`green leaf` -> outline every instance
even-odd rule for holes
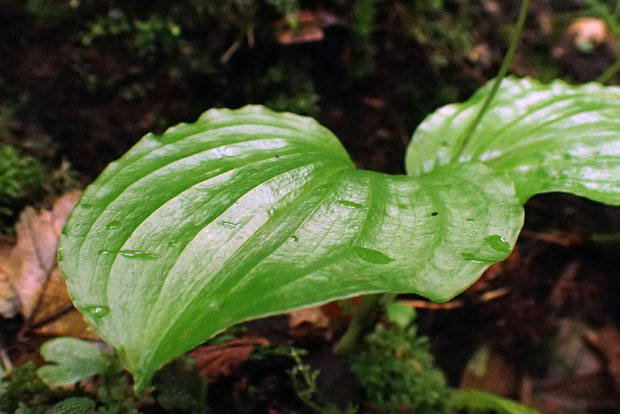
[[[83,397],[72,397],[61,401],[56,404],[51,408],[47,410],[45,414],[84,414],[95,413],[95,402],[89,398]]]
[[[555,191],[568,192],[612,205],[620,205],[620,88],[604,86],[594,83],[574,87],[559,80],[547,85],[531,79],[509,78],[503,80],[500,88],[488,111],[459,156],[458,162],[480,161],[500,172],[506,172],[514,182],[520,199],[524,202],[534,194]],[[490,82],[465,103],[445,106],[427,118],[416,131],[407,152],[406,161],[408,173],[415,177],[450,162],[464,131],[477,114],[491,88]]]
[[[450,400],[451,404],[455,409],[464,410],[468,412],[492,412],[500,414],[538,414],[538,411],[504,398],[482,391],[471,389],[466,390],[460,390],[454,393]]]
[[[37,374],[48,386],[60,386],[73,384],[89,377],[105,372],[111,365],[111,354],[100,349],[90,342],[75,338],[67,337],[61,337],[46,342],[41,348],[41,354],[46,361],[51,364],[45,365],[37,370]]]
[[[414,320],[416,316],[415,310],[411,307],[410,307],[399,301],[389,303],[386,307],[386,312],[388,320],[400,328],[403,329],[407,328]]]
[[[209,110],[194,124],[174,127],[161,136],[147,135],[121,159],[111,164],[85,192],[63,231],[59,252],[59,264],[76,307],[86,315],[102,338],[115,347],[125,367],[135,375],[138,390],[146,385],[156,369],[218,332],[238,322],[361,294],[381,292],[415,292],[437,301],[446,301],[470,286],[489,265],[505,258],[513,247],[523,220],[523,211],[515,195],[513,184],[478,162],[445,166],[417,178],[357,170],[338,140],[329,131],[311,119],[252,106],[236,110]]]

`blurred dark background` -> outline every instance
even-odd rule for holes
[[[465,99],[485,81],[495,76],[507,46],[520,2],[515,0],[329,0],[217,0],[141,1],[64,0],[2,0],[0,10],[0,138],[56,165],[65,157],[73,169],[90,180],[148,131],[160,132],[179,121],[191,121],[210,107],[238,107],[252,102],[316,117],[341,138],[361,167],[390,172],[403,172],[403,152],[416,125],[431,111],[444,104]],[[512,73],[533,76],[545,80],[559,77],[572,81],[593,80],[615,61],[615,45],[610,26],[578,28],[587,39],[577,40],[571,25],[580,17],[600,15],[590,1],[534,0],[527,27]]]

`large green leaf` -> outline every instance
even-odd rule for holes
[[[497,170],[508,174],[515,183],[519,197],[523,202],[536,193],[564,191],[614,205],[620,205],[620,88],[592,83],[574,87],[559,80],[547,85],[531,79],[505,78],[490,108],[459,156],[458,161],[480,161]],[[465,103],[445,106],[427,118],[416,131],[407,153],[406,161],[408,174],[416,176],[450,163],[467,127],[479,110],[491,88],[490,82]]]
[[[415,292],[437,301],[448,300],[472,284],[489,265],[506,257],[514,245],[524,217],[512,183],[481,163],[462,163],[444,166],[420,177],[394,176],[356,169],[338,140],[330,132],[311,119],[288,114],[278,114],[260,107],[248,107],[238,110],[209,110],[194,124],[177,126],[161,136],[147,135],[120,160],[111,164],[87,190],[64,228],[59,251],[59,263],[73,301],[107,342],[115,346],[126,368],[135,374],[138,389],[146,385],[155,370],[219,331],[241,321],[358,294],[380,292]]]

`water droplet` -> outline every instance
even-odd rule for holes
[[[356,246],[352,248],[354,252],[357,256],[366,261],[375,264],[386,264],[391,262],[394,260],[388,256],[376,250]]]
[[[168,245],[172,247],[178,247],[182,244],[178,241],[171,241],[167,243],[169,244]]]
[[[300,240],[299,239],[297,236],[293,235],[290,238],[289,236],[289,241],[294,242],[292,243],[296,243]]]
[[[350,227],[352,228],[351,229],[355,231],[358,231],[360,227],[358,225],[354,225]]]
[[[95,319],[98,319],[108,314],[110,310],[109,307],[100,305],[96,305],[94,306],[90,306],[85,308],[85,313],[86,311],[89,315]]]
[[[462,252],[461,256],[466,260],[478,263],[494,263],[501,260],[507,256],[511,249],[511,244],[500,235],[492,235],[487,237],[483,240],[484,244],[478,252]]]
[[[361,204],[346,200],[338,200],[337,203],[347,208],[355,209],[364,207]]]
[[[461,256],[466,260],[471,261],[477,263],[483,263],[487,261],[488,260],[482,260],[484,259],[475,256],[474,254],[470,253],[461,253]]]
[[[227,221],[218,221],[218,224],[224,227],[232,229],[236,228],[238,225],[238,224],[233,222]]]
[[[510,252],[511,246],[509,242],[500,235],[492,235],[484,238],[484,243],[493,249],[499,252],[506,253]]]
[[[116,221],[111,221],[111,222],[107,224],[106,228],[109,230],[114,230],[120,227],[122,223],[119,221],[114,220]]]
[[[275,213],[275,209],[273,207],[268,210],[268,214],[271,216]]]
[[[208,306],[210,307],[208,308],[215,310],[219,310],[220,308],[219,304],[218,304],[215,302],[211,302]]]
[[[106,255],[110,254],[110,251],[103,249],[104,250],[99,250],[98,254],[101,255]]]
[[[119,254],[127,258],[141,260],[153,260],[157,259],[161,257],[159,254],[146,251],[132,250],[120,250]]]

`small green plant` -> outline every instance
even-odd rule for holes
[[[115,353],[104,349],[98,344],[74,338],[62,337],[47,341],[41,348],[41,354],[47,363],[38,369],[30,362],[14,369],[11,373],[0,378],[0,413],[57,413],[138,414],[137,403],[147,406],[157,406],[174,413],[205,414],[210,411],[206,404],[207,382],[200,376],[193,361],[185,358],[180,358],[170,363],[155,376],[150,394],[135,394],[126,373],[121,369],[119,361]],[[91,385],[86,387],[80,385],[86,381]]]
[[[75,186],[76,181],[74,172],[67,162],[63,162],[58,169],[51,169],[36,158],[24,154],[16,147],[10,144],[0,143],[0,232],[10,234],[13,230],[13,223],[18,213],[25,205],[39,203],[47,196],[51,194],[60,194]]]
[[[213,109],[206,112],[195,123],[177,125],[160,136],[148,134],[119,160],[111,164],[86,191],[63,230],[57,258],[75,306],[84,313],[97,332],[116,349],[123,366],[133,373],[137,391],[147,386],[157,369],[235,323],[352,296],[385,292],[416,293],[436,301],[447,301],[473,284],[490,265],[506,258],[514,247],[524,219],[523,204],[535,194],[561,191],[620,206],[620,89],[593,83],[574,87],[558,80],[548,85],[532,79],[503,78],[516,47],[516,36],[497,80],[486,85],[464,104],[446,106],[428,117],[416,130],[406,155],[407,175],[395,176],[357,169],[336,136],[312,119],[251,105],[237,110]],[[528,0],[521,9],[518,31],[524,26]]]
[[[352,370],[365,391],[369,401],[377,405],[381,412],[399,414],[405,409],[418,414],[433,413],[452,413],[449,403],[451,393],[440,371],[433,367],[433,360],[427,337],[418,336],[417,327],[413,324],[414,316],[413,310],[394,301],[388,308],[388,318],[396,323],[390,326],[378,324],[373,332],[366,336],[361,347],[351,355],[351,364]]]
[[[437,301],[448,300],[474,282],[489,265],[505,258],[511,252],[524,219],[522,204],[535,193],[565,191],[612,204],[620,204],[618,143],[620,90],[595,84],[573,87],[558,81],[548,86],[532,80],[505,79],[494,101],[468,142],[463,136],[493,88],[486,86],[465,104],[445,107],[427,119],[418,129],[407,154],[408,176],[392,176],[356,169],[332,133],[308,118],[275,113],[261,107],[207,111],[197,123],[174,127],[161,136],[148,135],[119,161],[113,164],[87,190],[64,229],[59,254],[60,265],[77,308],[84,312],[101,336],[116,347],[123,363],[136,376],[138,388],[144,387],[157,368],[235,322],[363,293],[415,292]]]
[[[414,310],[399,302],[390,302],[386,308],[389,324],[378,323],[374,330],[365,336],[362,346],[349,356],[351,368],[364,390],[368,401],[374,403],[380,412],[388,414],[412,413],[421,414],[434,414],[475,413],[479,412],[505,414],[534,414],[534,411],[509,400],[477,390],[458,390],[450,388],[446,383],[441,372],[434,366],[428,338],[418,334],[417,326],[414,324],[416,315]]]
[[[46,179],[44,168],[35,158],[21,154],[15,146],[8,144],[0,144],[0,215],[9,216],[13,214],[13,209],[16,203],[28,197],[36,196],[44,191],[43,189]]]

